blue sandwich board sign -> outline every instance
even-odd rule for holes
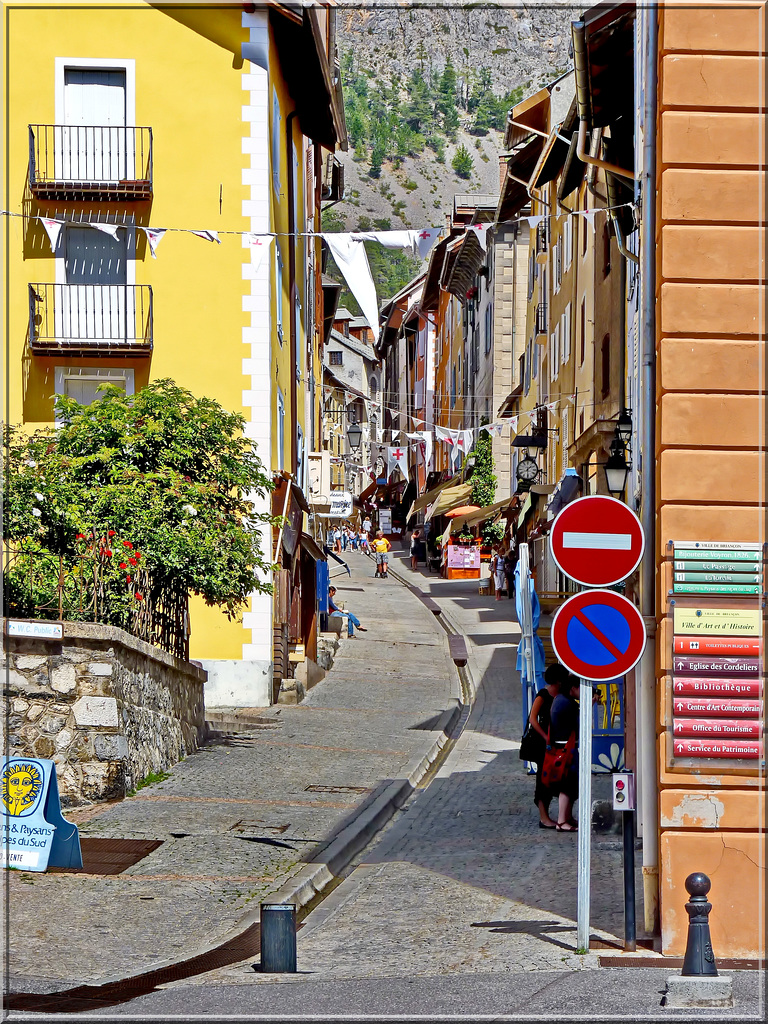
[[[19,757],[4,757],[2,761],[1,786],[0,795],[2,799],[2,866],[43,873],[49,867],[82,868],[82,860],[78,829],[62,816],[54,761]]]

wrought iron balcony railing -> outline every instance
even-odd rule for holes
[[[153,306],[152,287],[147,285],[97,284],[29,284],[29,339],[31,351],[39,352],[66,351],[71,354],[150,355],[153,345]]]
[[[152,129],[148,127],[29,125],[29,180],[31,193],[38,199],[67,199],[113,201],[150,199],[152,195]]]
[[[535,319],[535,333],[537,337],[542,336],[546,338],[548,334],[548,319],[547,302],[542,302],[537,305]]]

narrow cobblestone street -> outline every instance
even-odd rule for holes
[[[367,558],[351,556],[352,578],[338,577],[339,596],[369,629],[350,640],[343,638],[331,673],[297,706],[276,705],[252,715],[251,731],[212,742],[173,768],[168,779],[125,800],[68,815],[80,824],[82,838],[157,839],[163,844],[120,875],[10,873],[9,906],[15,937],[10,965],[10,989],[18,992],[51,991],[68,984],[121,978],[185,958],[217,944],[258,902],[285,885],[304,863],[322,859],[322,848],[395,779],[407,779],[437,741],[436,720],[457,701],[459,683],[448,655],[445,634],[429,611],[394,580],[374,582]],[[69,938],[55,959],[44,954],[51,937],[66,918]]]

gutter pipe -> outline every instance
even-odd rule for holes
[[[296,277],[296,229],[295,211],[296,201],[293,159],[294,149],[292,129],[294,119],[298,116],[295,109],[286,116],[286,156],[287,168],[289,237],[288,242],[290,351],[291,365],[290,369],[291,381],[290,393],[291,409],[291,462],[292,472],[295,478],[298,472],[298,404],[297,371],[299,369],[298,350],[299,341],[298,337],[299,325],[296,313],[297,288]]]
[[[656,735],[656,716],[657,702],[655,665],[657,540],[656,535],[655,454],[656,378],[655,370],[656,342],[655,302],[656,285],[656,152],[658,17],[656,6],[643,10],[642,31],[638,34],[644,70],[642,107],[643,129],[641,188],[640,356],[641,368],[641,419],[639,424],[641,501],[640,516],[646,539],[646,553],[641,566],[640,609],[646,626],[648,641],[639,668],[639,697],[638,776],[642,781],[639,805],[642,834],[644,926],[647,934],[657,934],[659,926],[659,862],[658,765]]]

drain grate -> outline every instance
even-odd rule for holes
[[[339,786],[317,785],[313,784],[305,787],[305,792],[310,792],[330,794],[348,794],[346,793],[363,794],[371,791],[368,787],[348,786]]]
[[[114,875],[119,874],[144,858],[162,844],[162,840],[142,840],[81,837],[81,848],[83,863],[83,868],[50,868],[50,872],[73,873],[84,873],[102,875]]]

